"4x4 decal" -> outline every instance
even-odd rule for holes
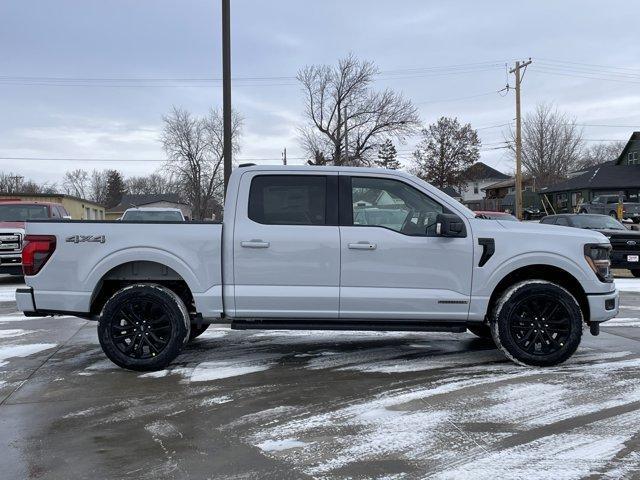
[[[105,235],[71,235],[73,236],[66,237],[65,241],[69,243],[77,243],[75,244],[87,242],[98,243],[105,243],[106,239]]]

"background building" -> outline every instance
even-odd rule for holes
[[[541,190],[540,194],[544,195],[558,213],[575,211],[582,202],[589,202],[596,196],[604,194],[617,194],[622,193],[625,201],[634,202],[640,201],[640,132],[634,132],[618,158],[586,169],[566,180]]]
[[[8,199],[17,200],[39,202],[49,202],[62,204],[74,220],[100,220],[105,218],[105,207],[92,201],[65,194],[22,194],[17,193],[13,194],[0,194],[0,199]]]
[[[473,210],[483,210],[482,206],[482,201],[485,197],[485,193],[484,188],[503,180],[509,179],[509,176],[489,166],[482,162],[477,162],[467,169],[464,175],[466,181],[465,185],[460,188],[460,193],[462,197],[462,202],[467,206]]]

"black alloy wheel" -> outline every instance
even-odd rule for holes
[[[534,355],[547,355],[557,352],[563,348],[571,334],[572,323],[569,318],[570,314],[566,306],[555,298],[545,294],[539,294],[525,298],[518,302],[509,318],[509,333],[518,347],[525,352]]]
[[[153,284],[136,284],[125,287],[114,294],[106,303],[102,310],[98,325],[98,334],[100,343],[104,352],[109,359],[120,367],[138,371],[156,370],[165,368],[180,352],[189,337],[190,329],[189,315],[184,303],[176,293],[162,286]]]
[[[574,296],[564,288],[551,282],[542,280],[527,280],[512,286],[503,292],[496,305],[491,321],[491,330],[494,341],[507,357],[519,364],[545,367],[559,364],[570,358],[577,349],[581,341],[583,325],[583,317],[581,309]]]
[[[149,297],[122,305],[114,314],[116,320],[111,323],[111,336],[114,344],[123,354],[135,359],[146,359],[154,357],[163,351],[171,337],[172,327],[168,317],[157,300]]]

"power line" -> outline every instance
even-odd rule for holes
[[[0,76],[0,85],[29,86],[82,87],[134,88],[194,87],[203,88],[222,83],[222,78],[215,77],[205,74],[172,74],[153,77],[148,74],[124,75],[120,74],[109,76],[94,76],[90,77],[59,75],[26,75],[18,76],[4,75]],[[379,81],[455,75],[481,72],[502,68],[500,62],[477,62],[475,63],[428,67],[418,67],[390,70],[384,70],[377,73],[375,80]],[[236,86],[290,86],[297,85],[297,80],[295,76],[239,76],[232,79]]]
[[[62,162],[66,161],[79,162],[104,162],[108,163],[115,162],[168,162],[170,159],[136,159],[114,158],[88,158],[54,157],[21,157],[1,156],[0,160],[33,161],[57,161]],[[242,162],[263,161],[281,161],[281,158],[275,157],[266,157],[262,158],[236,158],[235,160]],[[303,160],[309,157],[294,157],[288,156],[288,160]]]

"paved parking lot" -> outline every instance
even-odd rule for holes
[[[121,370],[104,358],[96,338],[95,324],[72,317],[27,319],[17,313],[12,299],[13,282],[0,277],[0,405],[0,478],[243,478],[386,478],[517,478],[521,479],[640,478],[640,292],[640,279],[622,279],[622,313],[596,338],[585,333],[580,351],[566,365],[548,369],[523,368],[510,363],[487,342],[466,334],[323,332],[245,332],[213,327],[189,346],[168,371],[142,374]]]

